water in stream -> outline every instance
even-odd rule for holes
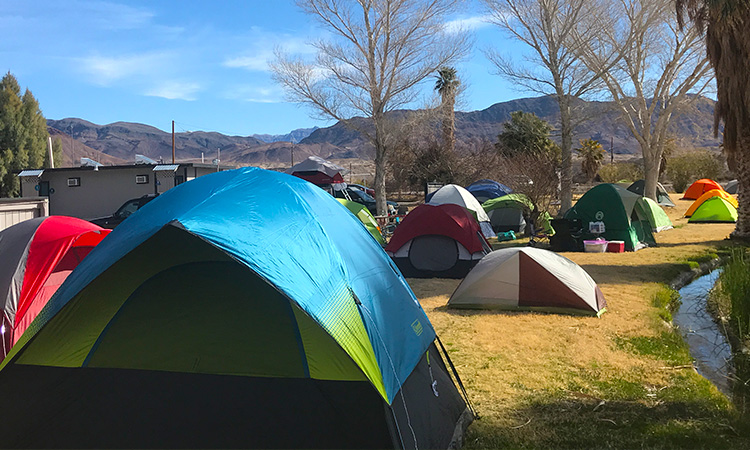
[[[679,309],[673,316],[673,321],[687,341],[696,368],[699,373],[717,386],[720,391],[729,396],[732,391],[730,381],[732,373],[731,359],[732,355],[731,347],[715,321],[707,309],[707,300],[709,292],[714,285],[721,271],[720,269],[698,278],[691,283],[679,290],[682,303]]]

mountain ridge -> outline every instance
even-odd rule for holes
[[[284,135],[229,136],[209,131],[180,132],[175,134],[176,160],[188,162],[198,162],[215,158],[220,148],[222,163],[235,165],[284,166],[312,155],[330,159],[374,159],[374,149],[368,140],[358,132],[340,122],[328,127],[295,129]],[[171,160],[172,148],[172,135],[147,124],[122,122],[100,125],[82,119],[68,118],[47,121],[49,129],[57,135],[68,135],[81,145],[81,150],[108,165],[134,161],[135,154],[141,154],[153,159]],[[559,110],[553,96],[543,96],[496,103],[480,111],[456,112],[456,138],[459,143],[478,141],[495,142],[502,131],[502,124],[510,119],[510,113],[520,110],[533,113],[554,125],[559,121]],[[590,138],[598,140],[608,151],[611,144],[618,155],[640,153],[640,148],[611,102],[597,102],[578,100],[573,106],[596,118],[579,124],[574,135],[574,147],[580,139]],[[715,101],[703,97],[696,100],[695,106],[674,116],[672,132],[681,146],[710,148],[719,146],[719,140],[713,137],[713,114]],[[64,145],[65,163],[76,164],[76,157],[72,155],[75,145]],[[357,117],[349,119],[363,130],[372,126],[368,119]],[[389,113],[397,117],[408,114],[408,109]]]

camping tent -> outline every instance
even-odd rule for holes
[[[34,319],[71,272],[81,261],[111,230],[105,230],[87,221],[71,217],[59,216],[47,216],[27,220],[16,224],[0,232],[0,301],[2,305],[2,325],[0,329],[2,340],[0,347],[0,362],[4,358]]]
[[[496,181],[488,179],[482,179],[474,182],[465,188],[482,204],[488,200],[507,195],[512,193],[512,189]]]
[[[710,179],[699,179],[692,184],[685,192],[682,199],[689,200],[696,200],[704,193],[714,189],[718,189],[723,190],[723,188],[716,182]]]
[[[346,169],[324,159],[316,156],[309,156],[308,158],[286,170],[287,173],[309,181],[314,184],[318,185],[342,183],[344,182],[342,175],[346,173]]]
[[[662,184],[657,182],[657,188],[656,192],[657,198],[657,203],[661,206],[674,207],[675,205],[672,201],[668,193]],[[643,178],[632,183],[627,189],[628,190],[637,194],[644,196],[645,186],[645,181]]]
[[[516,233],[525,231],[521,224],[521,220],[526,226],[526,219],[529,217],[534,206],[530,199],[524,194],[513,193],[507,195],[486,201],[481,205],[488,215],[491,224],[496,232],[512,230]],[[547,211],[541,213],[537,224],[532,224],[537,228],[543,231],[549,235],[553,235],[555,231],[550,224],[551,217]]]
[[[710,198],[715,197],[721,197],[726,200],[736,208],[738,208],[738,201],[730,194],[723,190],[719,189],[714,189],[704,193],[697,199],[692,203],[685,213],[685,217],[691,217],[699,206],[704,202]]]
[[[463,308],[526,310],[598,315],[605,311],[606,302],[602,293],[593,279],[579,265],[552,251],[530,247],[514,247],[496,250],[482,259],[460,284],[448,302],[448,307]]]
[[[737,221],[738,214],[736,209],[732,203],[720,196],[715,196],[704,201],[693,213],[688,222],[691,223],[710,223],[717,222],[726,223],[724,222],[732,223]]]
[[[648,208],[643,197],[614,184],[601,184],[592,188],[583,195],[572,208],[566,212],[564,218],[570,220],[579,219],[583,225],[584,231],[581,239],[592,239],[596,236],[588,231],[590,222],[603,222],[605,226],[605,232],[601,235],[604,239],[624,241],[626,250],[632,251],[655,243],[647,213]]]
[[[8,412],[0,423],[0,433],[5,447],[124,448],[448,448],[460,435],[461,427],[471,418],[434,344],[435,332],[406,282],[358,220],[324,191],[295,177],[256,168],[244,168],[202,176],[167,191],[122,224],[79,265],[7,357],[0,373],[0,395]]]
[[[386,244],[381,233],[380,228],[377,222],[365,205],[344,199],[336,199],[359,219],[373,237],[383,246]]]
[[[452,204],[461,206],[471,211],[480,225],[481,231],[485,238],[489,238],[497,236],[493,231],[488,217],[480,202],[468,191],[463,187],[453,184],[448,184],[436,191],[427,204],[433,205]]]
[[[656,233],[673,228],[673,225],[665,212],[659,204],[647,197],[643,197],[646,208],[646,215],[651,226],[652,232]]]
[[[479,260],[491,250],[484,238],[474,217],[464,208],[453,204],[435,205],[423,204],[409,212],[395,231],[385,249],[405,276],[424,278],[438,277],[447,278],[463,278]]]
[[[727,183],[724,189],[727,193],[736,195],[737,194],[738,186],[738,181],[739,180],[735,179],[728,182]]]

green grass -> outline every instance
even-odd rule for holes
[[[639,355],[652,357],[665,362],[669,365],[675,366],[691,364],[692,359],[687,345],[680,335],[673,331],[664,331],[656,336],[615,337],[614,342],[617,347],[623,350]]]
[[[663,285],[652,295],[652,303],[658,310],[658,314],[661,319],[667,322],[671,322],[673,313],[678,310],[678,309],[681,304],[680,295],[676,290],[672,289],[665,285]]]

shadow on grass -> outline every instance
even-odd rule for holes
[[[624,449],[647,448],[651,449],[750,448],[750,424],[732,411],[719,407],[711,402],[693,401],[660,401],[656,400],[638,401],[603,401],[590,395],[590,399],[560,398],[544,401],[532,401],[525,407],[515,411],[514,416],[500,423],[492,418],[479,420],[470,427],[466,442],[466,449],[487,448],[607,448]]]
[[[590,264],[581,264],[581,267],[585,270],[595,279],[597,283],[622,283],[631,284],[649,282],[661,282],[673,279],[682,272],[690,269],[687,264],[680,262],[668,263],[637,265],[620,265]]]

